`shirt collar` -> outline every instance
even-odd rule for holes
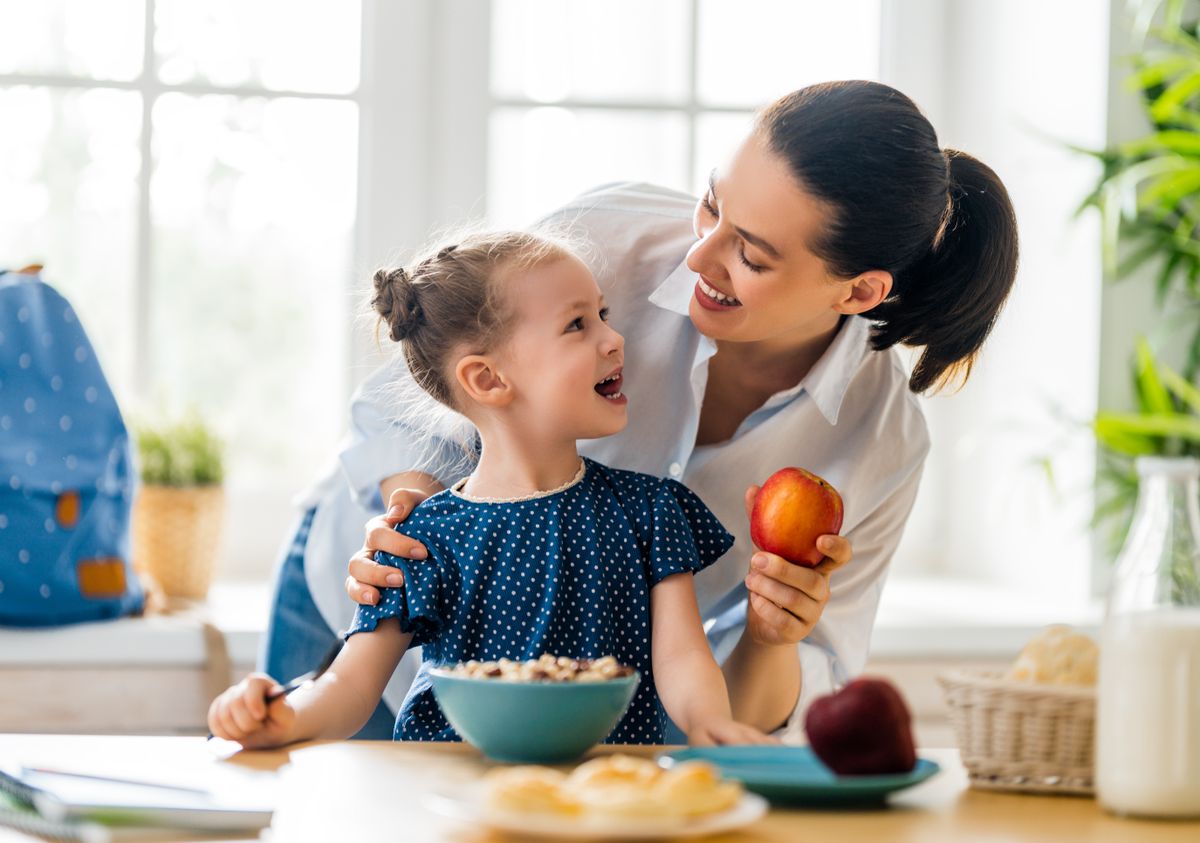
[[[659,307],[684,316],[688,316],[690,303],[697,277],[687,266],[685,260],[678,265],[675,269],[649,296],[649,300]]]
[[[848,316],[844,320],[830,345],[798,385],[791,392],[803,389],[808,393],[823,416],[832,425],[836,425],[842,404],[851,381],[857,372],[868,350],[868,335],[870,323],[860,316]]]
[[[849,316],[843,322],[830,345],[798,385],[775,394],[767,401],[765,406],[774,406],[791,400],[803,390],[810,396],[822,416],[832,425],[836,425],[846,392],[868,349],[869,321],[861,317]],[[648,299],[659,307],[687,317],[697,277],[683,261],[651,294]]]

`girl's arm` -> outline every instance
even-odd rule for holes
[[[378,621],[375,631],[358,633],[350,637],[329,669],[310,687],[302,688],[291,695],[296,713],[295,740],[309,740],[326,738],[339,739],[349,738],[365,725],[378,705],[387,684],[408,647],[412,636],[401,632],[396,618],[386,618]]]
[[[348,738],[361,729],[376,708],[387,683],[411,641],[411,634],[402,633],[395,617],[379,620],[375,630],[350,636],[330,668],[311,685],[267,705],[265,697],[279,687],[275,681],[263,674],[253,674],[220,695],[210,706],[208,721],[213,735],[238,742],[247,748],[279,746],[305,740]]]
[[[691,744],[738,743],[764,743],[772,740],[755,729],[734,722],[724,678],[709,649],[696,600],[691,573],[679,573],[667,577],[654,586],[651,593],[652,635],[652,659],[655,682],[664,707],[671,718],[687,735]]]

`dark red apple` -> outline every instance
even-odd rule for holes
[[[755,545],[763,550],[780,556],[798,565],[815,568],[825,555],[815,547],[818,536],[839,533],[843,519],[843,502],[835,488],[822,478],[801,468],[789,467],[781,469],[770,476],[762,486],[755,500],[751,517],[751,538]]]
[[[806,715],[805,727],[811,747],[818,758],[839,775],[871,775],[905,773],[914,769],[916,761],[909,710],[897,688],[883,678],[862,677],[849,683],[839,692],[821,697],[812,703]]]

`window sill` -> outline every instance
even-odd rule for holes
[[[871,659],[964,659],[1013,658],[1038,631],[1050,624],[1068,624],[1096,639],[1104,609],[1101,601],[1073,604],[1058,595],[1048,597],[982,582],[942,578],[905,577],[890,579],[884,591],[871,640]]]
[[[252,665],[256,660],[259,642],[265,630],[268,610],[269,588],[265,582],[226,582],[214,584],[206,601],[186,610],[171,614],[124,618],[113,621],[34,629],[0,628],[0,667],[83,667],[111,666],[152,667],[202,667],[207,660],[201,625],[207,621],[224,631],[231,661],[236,666]]]

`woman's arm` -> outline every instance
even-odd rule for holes
[[[749,593],[746,629],[722,669],[731,690],[731,702],[736,719],[767,731],[773,731],[784,725],[795,710],[802,686],[799,653],[795,645],[806,638],[822,615],[830,597],[829,575],[852,557],[850,543],[844,537],[826,536],[821,539],[821,550],[831,554],[820,565],[810,568],[795,565],[776,555],[761,551],[754,555],[746,582]]]
[[[745,583],[748,593],[746,628],[722,668],[731,693],[731,705],[736,719],[767,731],[773,731],[785,725],[794,712],[802,689],[802,674],[799,650],[795,646],[808,636],[822,615],[830,596],[829,578],[832,572],[851,561],[853,552],[850,542],[842,536],[829,535],[818,538],[818,549],[827,555],[817,567],[809,568],[793,564],[779,556],[756,548]],[[746,514],[750,518],[759,486],[750,486],[744,496]]]
[[[691,573],[681,573],[666,577],[652,588],[651,595],[653,672],[659,695],[668,714],[693,744],[732,743],[760,743],[771,740],[756,730],[734,722],[724,678],[709,649],[704,633],[695,595]]]
[[[740,721],[754,726],[766,732],[771,732],[783,726],[792,714],[800,693],[802,678],[799,656],[796,646],[791,644],[762,644],[755,642],[750,634],[744,633],[722,667],[723,674],[731,690],[731,706],[734,716]]]

